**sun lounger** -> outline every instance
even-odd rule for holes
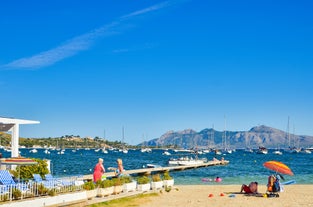
[[[68,186],[75,185],[74,181],[70,181],[58,178],[53,177],[51,174],[46,174],[45,177],[46,180],[49,181],[53,181],[57,183],[59,185],[64,186]]]
[[[24,183],[16,183],[9,172],[10,171],[4,170],[0,170],[0,184],[2,185],[1,189],[3,192],[1,193],[3,193],[11,188],[15,188],[20,190],[22,192],[28,191],[29,190],[28,186]]]
[[[54,188],[56,185],[56,183],[52,181],[43,180],[39,174],[33,174],[34,181],[38,184],[43,184],[44,186],[45,187],[51,189],[49,188]]]

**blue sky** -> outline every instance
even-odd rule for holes
[[[64,135],[99,136],[112,140],[121,140],[123,125],[125,129],[125,141],[133,144],[159,137],[169,130],[180,130],[191,128],[197,131],[214,126],[215,130],[223,130],[226,119],[226,130],[248,130],[252,127],[262,124],[283,130],[287,130],[287,120],[290,115],[290,131],[304,135],[313,135],[313,6],[311,1],[236,1],[182,0],[166,1],[148,0],[132,1],[128,0],[94,1],[48,1],[43,4],[32,0],[25,2],[12,0],[1,2],[0,11],[1,36],[0,41],[0,87],[1,91],[0,116],[41,121],[39,125],[22,126],[20,130],[23,137],[55,137]]]

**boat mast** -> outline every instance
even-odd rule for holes
[[[212,124],[212,130],[210,134],[211,136],[210,135],[211,143],[208,143],[208,149],[215,147],[214,144],[215,146],[214,139],[214,124]]]
[[[224,114],[224,136],[223,134],[224,138],[224,150],[226,150],[227,146],[226,133],[226,118]]]
[[[122,148],[124,151],[125,146],[124,148],[124,126],[122,126]]]
[[[287,128],[288,142],[288,146],[290,149],[291,145],[290,137],[289,128],[289,115],[288,118]]]

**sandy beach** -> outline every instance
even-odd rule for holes
[[[284,186],[284,192],[280,192],[278,198],[269,198],[253,196],[249,196],[239,193],[241,185],[178,185],[174,186],[174,189],[169,192],[162,191],[159,196],[151,197],[143,203],[140,204],[141,207],[162,207],[160,206],[175,207],[181,206],[196,207],[209,206],[234,207],[243,206],[241,207],[257,206],[286,207],[309,206],[313,206],[313,185],[298,185],[295,184]],[[266,185],[259,185],[259,193],[266,193]],[[208,196],[213,193],[213,198]],[[224,193],[224,197],[220,195]]]

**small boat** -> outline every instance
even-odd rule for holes
[[[146,167],[149,168],[161,168],[163,166],[152,164],[147,164]]]
[[[259,147],[258,151],[257,149],[257,154],[268,154],[268,152],[267,148],[263,147]]]
[[[169,165],[182,165],[186,166],[190,165],[201,164],[205,163],[208,160],[206,159],[202,159],[194,158],[186,156],[185,157],[181,157],[177,159],[173,158],[171,158],[168,162]]]
[[[284,154],[279,150],[275,150],[274,152],[273,150],[273,154],[280,155]]]
[[[311,154],[312,152],[310,150],[306,149],[303,149],[299,152],[306,154]]]
[[[108,149],[107,151],[105,147],[102,148],[102,153],[107,154],[108,154]]]
[[[185,161],[179,161],[178,164],[179,165],[187,166],[192,165],[201,164],[205,163],[205,160],[199,159],[195,160],[197,159],[193,160]]]
[[[152,152],[152,149],[150,148],[142,148],[141,151],[143,153],[147,152],[148,153]]]
[[[193,152],[193,150],[187,149],[174,149],[174,152],[188,152],[186,153],[190,152]]]
[[[167,155],[167,156],[171,155],[171,153],[167,151],[165,151],[161,154],[163,155]]]
[[[306,149],[306,150],[313,151],[313,147],[309,147],[307,148]]]
[[[33,149],[28,152],[32,153],[37,153],[39,151],[37,149]]]

